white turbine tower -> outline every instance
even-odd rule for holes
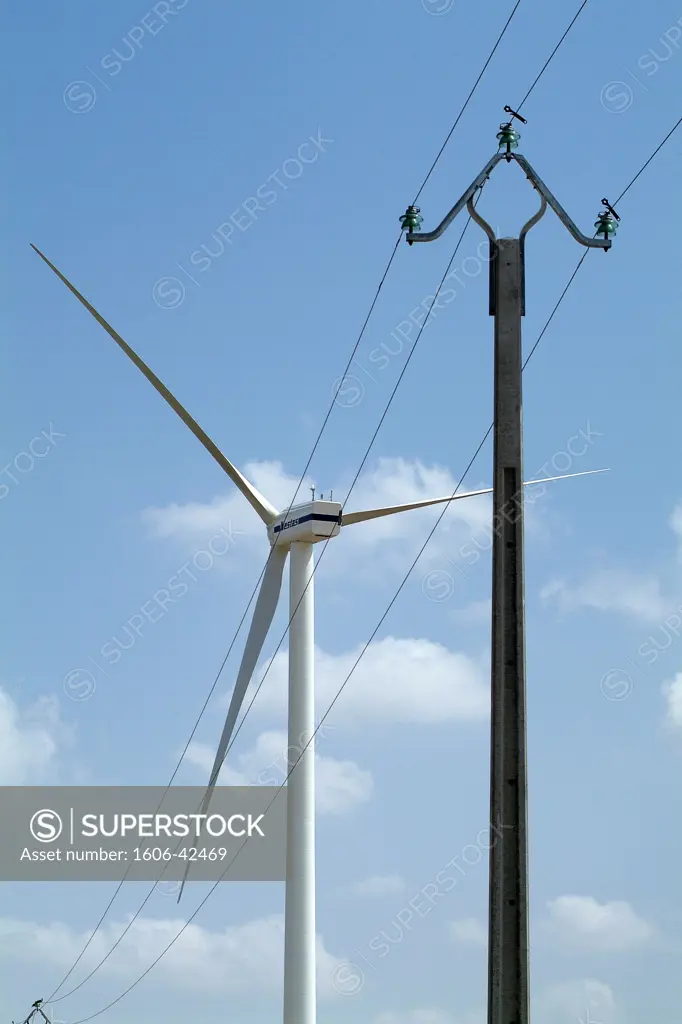
[[[338,536],[341,528],[380,517],[493,492],[491,488],[388,507],[345,513],[340,502],[314,498],[280,513],[223,454],[153,372],[55,266],[36,247],[32,247],[122,349],[211,454],[261,518],[266,527],[271,548],[202,808],[205,813],[222,767],[245,695],[257,664],[278,604],[286,558],[290,554],[290,614],[288,712],[289,775],[288,779],[284,975],[284,1024],[316,1024],[315,824],[315,767],[314,651],[313,544]],[[595,470],[526,482],[523,486],[606,471]]]

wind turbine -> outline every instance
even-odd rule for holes
[[[206,813],[248,688],[277,607],[286,559],[291,556],[289,594],[290,606],[288,686],[288,775],[284,983],[284,1024],[316,1024],[315,826],[314,679],[314,598],[313,594],[314,544],[336,537],[342,528],[385,516],[493,492],[490,488],[387,507],[345,513],[340,502],[315,498],[280,512],[233,465],[147,365],[44,254],[32,245],[36,252],[114,340],[206,448],[264,522],[271,547],[227,715],[201,811]],[[523,486],[607,471],[595,470],[526,482]]]

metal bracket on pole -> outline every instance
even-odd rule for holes
[[[472,197],[467,203],[467,209],[471,217],[485,232],[488,236],[489,240],[489,315],[494,315],[495,307],[495,302],[494,298],[496,277],[495,266],[496,268],[496,237],[493,228],[482,217],[475,208]]]
[[[494,316],[496,311],[495,297],[497,288],[497,240],[493,229],[481,216],[474,207],[473,199],[469,199],[467,206],[468,211],[473,220],[485,231],[490,240],[489,281],[489,315]],[[519,238],[520,250],[521,294],[521,316],[525,315],[525,238],[528,232],[542,217],[546,211],[547,203],[545,197],[541,194],[541,206],[535,215],[528,220],[521,230]]]
[[[528,220],[521,230],[519,238],[520,246],[521,295],[521,314],[525,316],[525,239],[528,232],[542,217],[545,213],[547,208],[547,202],[544,195],[541,195],[541,206],[535,215]]]
[[[597,239],[584,235],[578,228],[544,183],[539,177],[527,160],[520,154],[512,153],[512,157],[522,168],[533,185],[569,231],[576,241],[586,247],[609,249],[612,243],[610,239]]]
[[[440,237],[473,196],[477,189],[481,188],[496,165],[504,158],[504,154],[498,153],[490,160],[442,221],[440,225],[432,232],[418,233],[408,232],[406,238],[408,243],[432,241]]]
[[[498,153],[490,160],[442,221],[432,232],[415,232],[408,230],[405,238],[410,245],[416,242],[429,242],[438,239],[466,205],[474,220],[490,234],[481,218],[473,213],[471,201],[476,191],[482,187],[498,163],[505,158],[514,159],[522,169],[533,186],[540,194],[543,204],[539,216],[543,215],[548,204],[576,241],[587,248],[600,248],[606,251],[612,247],[611,237],[589,237],[582,233],[526,159],[518,153]],[[521,234],[521,238],[537,220],[532,218]],[[615,234],[615,220],[613,229],[609,229],[608,234]],[[608,214],[602,214],[600,219],[607,218]],[[609,208],[609,214],[614,212]]]

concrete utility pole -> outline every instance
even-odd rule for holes
[[[418,233],[422,220],[417,207],[409,207],[402,219],[408,243],[432,241],[439,237],[466,205],[472,218],[484,229],[490,240],[490,315],[494,316],[494,420],[492,634],[490,822],[488,980],[488,1024],[529,1024],[529,958],[525,647],[523,492],[522,460],[522,366],[521,319],[525,312],[524,237],[550,206],[576,240],[586,247],[610,248],[618,217],[605,199],[601,202],[607,208],[594,224],[598,238],[583,236],[525,159],[513,151],[521,137],[511,124],[514,117],[527,122],[507,106],[511,120],[500,126],[498,151],[438,227],[430,233]],[[474,208],[474,196],[480,192],[494,167],[502,160],[516,160],[541,197],[540,210],[523,227],[518,238],[499,239]]]
[[[499,830],[491,842],[489,918],[489,1021],[527,1022],[529,1018],[528,959],[528,904],[524,577],[522,475],[522,440],[521,333],[523,264],[520,239],[504,239],[495,245],[493,302],[495,321],[494,362],[494,446],[493,507],[494,511],[492,633],[491,794],[490,803],[490,822],[508,826],[508,831]]]

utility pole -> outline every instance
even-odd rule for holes
[[[500,829],[490,838],[489,959],[488,995],[489,1021],[527,1022],[529,1018],[527,802],[523,514],[522,487],[522,441],[521,334],[523,264],[520,239],[504,239],[495,243],[492,294],[495,323],[494,354],[494,419],[492,660],[491,771],[490,822]]]
[[[520,138],[512,119],[525,120],[507,106],[510,120],[500,126],[498,151],[434,232],[418,232],[422,222],[419,209],[411,205],[401,219],[408,243],[436,240],[465,206],[490,239],[489,313],[494,317],[494,434],[491,701],[490,840],[489,869],[488,1024],[529,1024],[529,953],[525,643],[522,421],[522,370],[521,319],[525,312],[525,236],[550,206],[580,245],[610,249],[619,217],[605,199],[595,227],[597,238],[589,238],[581,233],[526,160],[514,151]],[[523,227],[518,238],[497,239],[492,228],[478,213],[473,203],[495,166],[502,160],[517,162],[541,197],[541,208]]]

